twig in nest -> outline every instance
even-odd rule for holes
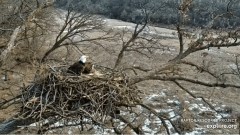
[[[135,104],[140,98],[139,93],[137,89],[133,87],[129,87],[125,76],[121,76],[121,74],[109,74],[100,78],[92,76],[67,76],[55,71],[40,79],[34,84],[26,88],[22,94],[22,107],[20,112],[17,118],[21,119],[35,118],[38,122],[51,117],[56,117],[60,118],[59,121],[66,119],[76,120],[83,119],[88,119],[92,121],[95,125],[101,124],[106,116],[118,113],[118,107],[124,104]],[[39,128],[45,130],[47,129],[44,126]],[[117,75],[121,79],[115,79]],[[137,132],[141,133],[140,131]]]

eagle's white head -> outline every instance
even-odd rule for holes
[[[83,63],[86,63],[86,61],[89,56],[83,55],[82,55],[79,60],[80,61]]]

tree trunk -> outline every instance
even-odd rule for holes
[[[8,55],[9,51],[10,53],[15,44],[15,41],[19,32],[21,28],[19,25],[14,31],[12,35],[11,36],[10,40],[7,45],[7,48],[1,53],[0,58],[0,66],[3,64],[7,57],[7,53]]]
[[[4,122],[0,124],[0,134],[8,134],[18,129],[19,128],[21,127],[19,126],[25,126],[25,125],[27,126],[35,122],[33,119],[24,119],[20,120],[14,119],[9,119],[11,120],[4,121]]]
[[[119,54],[117,59],[115,63],[114,69],[116,69],[118,67],[122,60],[124,51],[122,49],[121,52]]]
[[[58,48],[56,47],[52,47],[51,49],[46,52],[41,60],[41,62],[45,62],[47,57],[48,57],[50,53],[51,53],[56,49]]]

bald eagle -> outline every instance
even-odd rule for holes
[[[78,62],[75,63],[68,68],[67,73],[71,73],[77,75],[81,75],[83,72],[83,74],[87,74],[91,73],[93,68],[93,64],[90,62],[86,62],[88,57],[89,56],[84,55],[82,56],[81,57]]]

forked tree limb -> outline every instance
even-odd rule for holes
[[[199,70],[201,72],[205,72],[211,75],[212,77],[217,78],[218,78],[218,76],[212,72],[196,64],[195,63],[183,60],[182,59],[181,63],[192,66],[197,68],[197,70]]]
[[[113,120],[114,119],[118,119],[126,124],[137,134],[144,134],[144,132],[139,128],[141,127],[133,125],[130,121],[120,115],[112,115]]]
[[[146,14],[145,21],[143,25],[139,28],[139,24],[140,23],[136,24],[133,34],[132,34],[130,39],[126,42],[123,41],[122,47],[118,55],[117,59],[115,63],[114,68],[115,69],[119,66],[123,58],[124,54],[131,45],[138,37],[140,33],[144,30],[148,23],[148,14]]]
[[[208,102],[205,98],[201,96],[197,96],[184,87],[177,81],[173,81],[177,86],[186,92],[191,96],[194,98],[201,98],[203,101],[204,102],[213,110],[217,113],[220,114],[218,112],[212,104]],[[220,115],[222,116],[221,113]]]
[[[131,79],[132,80],[131,83],[128,84],[133,85],[140,82],[149,80],[153,80],[168,81],[182,81],[189,82],[195,84],[204,86],[209,87],[220,87],[225,88],[229,87],[236,88],[240,88],[240,85],[231,84],[225,83],[216,83],[208,82],[200,80],[190,78],[179,76],[163,76],[165,75],[160,76],[160,75],[158,76],[154,75],[156,76],[151,76],[147,75],[149,76],[140,77],[136,77]]]
[[[97,42],[95,41],[99,41],[111,39],[116,35],[111,36],[110,37],[108,31],[106,34],[91,38],[89,37],[84,33],[89,32],[90,32],[93,30],[97,30],[101,29],[103,24],[102,23],[101,21],[96,19],[96,16],[91,15],[89,14],[75,13],[73,10],[69,9],[68,8],[67,13],[64,19],[64,23],[57,35],[54,43],[51,47],[43,56],[41,60],[41,62],[45,62],[48,56],[57,49],[64,46],[76,46],[84,42],[92,42],[96,44]],[[74,40],[74,38],[72,38],[77,36],[84,37],[83,39],[79,40]]]
[[[163,117],[158,114],[160,113],[158,113],[150,107],[142,103],[139,104],[139,105],[148,110],[160,119],[167,132],[168,135],[170,135],[170,131],[167,124],[166,123],[164,118]],[[175,129],[177,132],[179,131]]]

